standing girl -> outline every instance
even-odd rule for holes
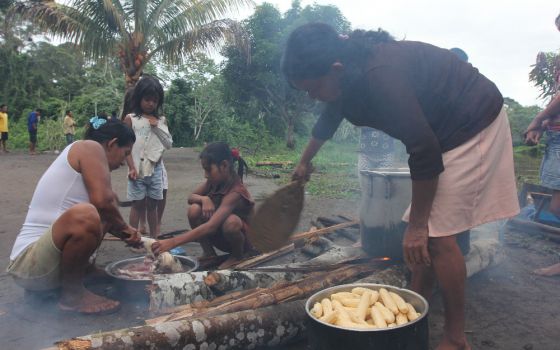
[[[127,196],[129,200],[133,200],[130,215],[130,225],[137,228],[141,214],[146,212],[150,235],[155,238],[159,235],[157,206],[158,202],[163,199],[163,191],[162,156],[165,150],[172,147],[172,138],[169,132],[165,118],[159,114],[164,100],[163,88],[158,80],[151,76],[144,75],[137,84],[132,95],[131,106],[133,113],[126,115],[124,122],[134,130],[137,140],[127,161],[129,169],[129,176]]]
[[[172,238],[156,242],[152,247],[153,251],[158,254],[189,242],[197,241],[201,243],[205,256],[211,256],[215,255],[214,247],[231,254],[227,260],[219,266],[223,269],[229,267],[240,261],[252,248],[246,237],[248,219],[252,212],[254,203],[247,189],[243,183],[242,178],[246,164],[236,149],[231,150],[226,143],[219,142],[208,145],[200,154],[201,164],[204,170],[206,181],[198,186],[188,199],[190,205],[187,214],[192,230]],[[234,162],[238,163],[237,174],[234,169]]]

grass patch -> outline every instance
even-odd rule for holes
[[[357,168],[357,144],[341,144],[330,141],[325,144],[313,160],[315,170],[306,188],[308,193],[327,198],[359,198],[359,180]],[[246,152],[241,155],[247,162],[254,174],[270,177],[276,177],[278,184],[282,185],[290,182],[292,172],[296,165],[306,144],[306,140],[298,140],[298,146],[293,150],[287,149],[283,143],[276,143],[254,153]],[[256,162],[293,162],[291,164],[280,167],[268,166],[256,166]]]

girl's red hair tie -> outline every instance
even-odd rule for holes
[[[231,154],[233,158],[233,159],[238,160],[240,158],[240,154],[238,149],[236,148],[232,148],[231,150]]]

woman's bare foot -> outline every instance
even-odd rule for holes
[[[83,287],[81,291],[77,293],[64,293],[61,297],[58,305],[60,310],[67,312],[74,312],[93,315],[96,314],[105,314],[117,311],[120,307],[120,302],[106,298],[95,294]]]
[[[545,276],[553,276],[560,275],[560,263],[558,263],[547,267],[534,270],[533,272],[538,275]]]
[[[235,265],[236,265],[244,259],[240,258],[237,258],[232,255],[230,255],[229,258],[219,265],[218,269],[220,270],[227,269]]]

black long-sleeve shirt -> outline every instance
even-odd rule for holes
[[[409,166],[413,180],[433,179],[444,170],[442,154],[464,143],[491,124],[499,113],[503,103],[502,95],[494,84],[470,64],[460,60],[450,51],[424,43],[408,41],[395,41],[376,45],[361,74],[345,85],[341,97],[334,102],[328,103],[313,129],[312,135],[318,139],[325,140],[332,137],[344,117],[354,125],[372,127],[383,131],[404,143],[409,155]]]

